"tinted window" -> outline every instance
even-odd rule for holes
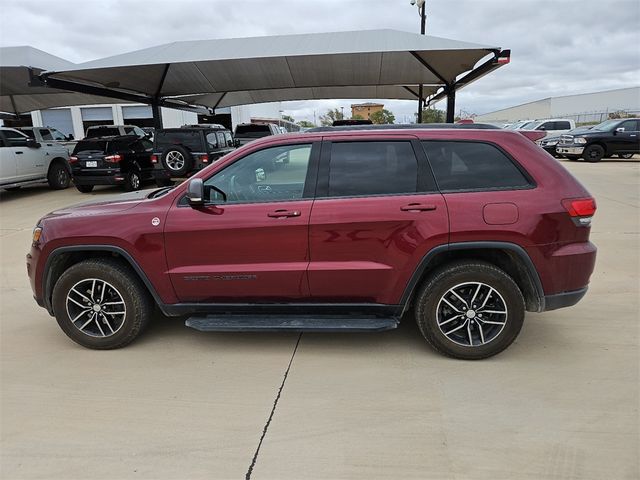
[[[423,145],[436,178],[439,188],[446,191],[457,190],[498,189],[516,188],[529,186],[530,184],[523,174],[504,153],[494,146],[487,143],[469,142],[424,141]]]
[[[618,128],[624,128],[624,132],[638,131],[638,127],[637,122],[636,120],[629,120],[621,123]]]
[[[219,147],[222,148],[226,146],[226,142],[225,137],[223,132],[217,132],[217,136],[218,142]]]
[[[47,129],[41,129],[40,132],[41,136],[43,140],[53,140],[53,138],[51,132]]]
[[[557,121],[556,123],[555,121],[555,125],[554,129],[557,130],[567,130],[571,129],[570,123],[567,121]]]
[[[91,128],[87,129],[87,133],[86,138],[96,137],[109,136],[119,135],[119,129],[116,127],[98,127],[96,128]]]
[[[238,125],[235,131],[235,135],[238,136],[250,138],[258,138],[271,135],[272,133],[269,125],[264,125],[248,124],[246,125]]]
[[[410,142],[355,142],[333,143],[331,147],[331,157],[329,167],[329,180],[328,195],[333,197],[342,196],[353,196],[387,194],[414,193],[417,191],[417,161]]]
[[[224,132],[225,139],[227,144],[227,146],[232,147],[233,145],[233,140],[230,132]]]
[[[73,152],[74,154],[85,151],[95,151],[106,152],[107,145],[107,141],[91,141],[83,140],[78,142],[75,147]]]
[[[218,138],[216,133],[215,132],[211,132],[206,135],[206,138],[207,142],[211,148],[217,148],[218,144]]]
[[[28,137],[19,132],[11,130],[3,130],[3,133],[8,146],[19,147],[26,146],[27,141]]]
[[[311,150],[311,145],[307,144],[274,147],[251,153],[232,164],[205,181],[205,197],[208,201],[218,203],[223,199],[211,186],[217,187],[227,194],[227,203],[251,203],[301,199],[303,194]]]
[[[33,139],[35,139],[35,134],[33,130],[29,129],[24,129],[26,130],[21,130],[21,132]]]

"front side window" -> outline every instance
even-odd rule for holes
[[[232,147],[233,145],[233,139],[230,132],[224,132],[224,135],[226,143],[228,147]]]
[[[311,144],[299,144],[268,148],[251,153],[230,165],[205,181],[205,198],[212,203],[219,203],[223,201],[222,197],[212,186],[227,194],[227,203],[247,203],[266,202],[302,199],[311,151]]]
[[[411,143],[407,141],[382,141],[378,142],[350,142],[332,143],[331,148],[331,156],[329,166],[329,177],[328,196],[333,197],[399,194],[417,193],[417,161]]]
[[[223,132],[217,132],[217,135],[218,145],[222,148],[226,145],[226,141]]]
[[[40,131],[42,139],[45,140],[53,140],[53,137],[49,129],[41,129]]]
[[[53,140],[59,141],[63,141],[67,140],[66,136],[59,131],[55,129],[49,129],[50,135],[51,135]]]
[[[495,146],[486,143],[453,141],[422,141],[423,145],[437,181],[440,190],[445,191],[472,190],[485,190],[526,188],[531,185],[525,176],[507,156]]]
[[[638,127],[637,123],[639,123],[635,120],[629,120],[621,123],[618,128],[624,128],[624,132],[629,132],[638,131]]]

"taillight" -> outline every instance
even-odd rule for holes
[[[151,163],[158,163],[158,156],[156,155],[151,155]]]
[[[76,156],[70,156],[69,159],[69,163],[76,163],[78,161],[78,157]]]
[[[596,208],[596,203],[594,198],[573,198],[571,199],[566,199],[562,200],[562,204],[574,221],[575,225],[585,226],[589,226],[591,222],[591,218],[595,214]]]
[[[115,163],[122,161],[123,157],[122,156],[118,154],[114,154],[114,155],[105,156],[104,159],[104,160],[108,162]]]
[[[209,162],[209,158],[207,154],[203,154],[205,155],[201,155],[200,158],[203,163],[207,163]]]

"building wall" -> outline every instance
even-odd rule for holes
[[[352,112],[351,113],[352,118],[358,115],[365,119],[370,119],[370,115],[375,112],[380,111],[384,108],[384,104],[375,104],[367,103],[365,104],[352,104],[351,107]]]
[[[523,120],[563,117],[573,118],[579,121],[598,121],[606,119],[609,113],[622,110],[633,114],[640,112],[640,87],[632,87],[607,91],[547,98],[476,116],[473,120],[481,122],[508,123]]]

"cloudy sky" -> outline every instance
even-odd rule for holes
[[[512,62],[459,93],[456,109],[472,113],[483,113],[509,106],[551,96],[595,91],[640,85],[640,0],[427,0],[427,34],[512,49]],[[389,28],[415,32],[419,31],[419,15],[407,0],[64,0],[0,0],[0,46],[30,45],[75,62],[81,62],[174,41],[210,38],[224,38],[366,29]],[[290,102],[283,105],[284,110],[298,119],[313,118],[313,110],[320,114],[330,107],[348,106],[350,101]],[[416,102],[386,101],[387,108],[392,110],[400,121],[411,118]]]

